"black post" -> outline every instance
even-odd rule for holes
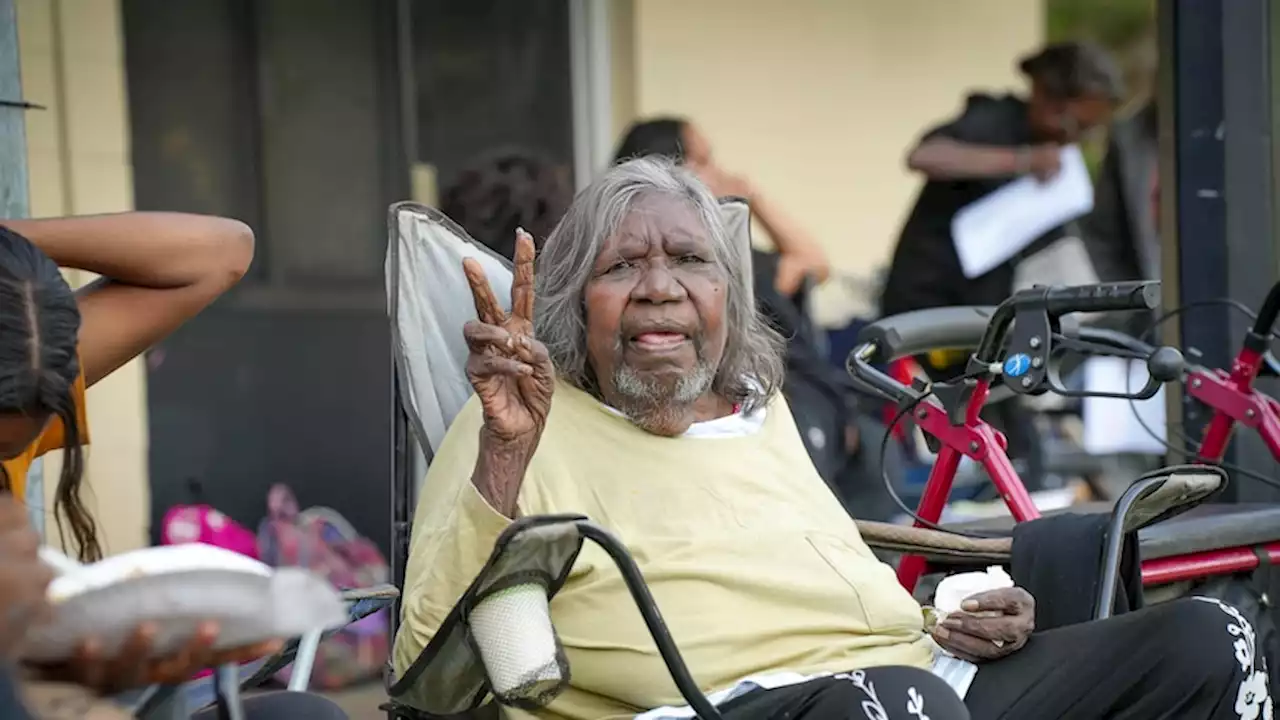
[[[1159,92],[1160,134],[1161,228],[1166,309],[1196,304],[1166,326],[1166,334],[1202,364],[1229,368],[1249,319],[1222,303],[1204,305],[1229,297],[1256,308],[1277,276],[1274,240],[1271,59],[1270,36],[1272,17],[1269,0],[1206,2],[1199,0],[1161,0],[1158,15],[1161,65]],[[1178,447],[1182,437],[1200,439],[1209,414],[1180,392],[1172,392],[1169,407],[1169,440]],[[1225,462],[1270,475],[1276,474],[1276,464],[1254,432],[1240,431],[1226,457]],[[1236,473],[1221,500],[1231,502],[1275,499],[1274,492]]]
[[[404,581],[409,552],[413,513],[416,505],[416,490],[426,463],[419,463],[418,458],[431,450],[419,448],[410,430],[404,406],[401,401],[402,377],[396,359],[399,349],[392,346],[392,409],[393,415],[390,561],[392,581],[397,589],[404,590]],[[394,58],[388,61],[388,67],[392,68],[396,92],[396,118],[389,122],[387,130],[396,134],[388,163],[394,175],[392,182],[401,184],[401,198],[410,196],[409,169],[417,159],[417,101],[413,70],[412,19],[410,0],[389,0],[387,17],[392,20],[394,35]],[[392,638],[398,629],[402,599],[402,595],[393,602],[390,624]],[[388,227],[388,244],[395,241]],[[389,322],[395,323],[399,319],[392,317]],[[388,719],[395,716],[388,710]]]

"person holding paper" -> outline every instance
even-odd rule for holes
[[[960,116],[927,132],[907,157],[908,168],[925,176],[925,183],[903,229],[892,260],[881,304],[885,316],[923,308],[999,303],[1010,293],[1014,263],[1007,263],[979,277],[966,278],[954,246],[950,225],[958,211],[1025,174],[1047,181],[1059,172],[1062,147],[1077,141],[1084,132],[1106,123],[1122,93],[1121,75],[1112,59],[1102,50],[1090,44],[1071,42],[1051,45],[1021,61],[1019,67],[1031,83],[1030,97],[970,95]]]
[[[174,213],[126,213],[122,214],[49,219],[0,221],[0,464],[0,489],[19,502],[27,490],[27,469],[35,458],[58,449],[63,453],[54,506],[59,540],[84,562],[103,557],[96,524],[81,498],[85,460],[83,447],[89,441],[85,390],[142,353],[201,311],[244,276],[253,256],[253,232],[244,224],[230,219]],[[80,685],[105,695],[150,684],[181,682],[204,667],[253,660],[277,649],[276,640],[225,651],[213,651],[218,635],[217,623],[204,623],[183,649],[171,657],[153,658],[149,650],[157,629],[144,624],[135,631],[116,658],[103,655],[95,638],[85,637],[76,656],[55,667],[28,668],[41,678]],[[74,293],[61,273],[61,267],[93,272],[101,278]],[[0,592],[0,615],[38,619],[36,612]]]
[[[893,255],[881,302],[881,312],[887,316],[919,309],[964,305],[996,305],[1012,293],[1017,256],[978,276],[969,278],[963,269],[951,228],[958,212],[1021,177],[1030,176],[1045,182],[1059,173],[1063,147],[1077,141],[1083,132],[1108,122],[1113,108],[1122,95],[1121,74],[1112,59],[1101,49],[1086,43],[1069,42],[1048,46],[1021,61],[1019,67],[1031,83],[1029,97],[971,94],[961,115],[927,132],[907,157],[908,168],[925,176],[925,183],[906,222]],[[989,407],[983,416],[1008,434],[1010,456],[1027,460],[1030,465],[1023,478],[1034,488],[1041,473],[1038,444],[1034,429],[1017,403],[1009,402]],[[966,351],[932,353],[919,361],[935,377],[951,377],[962,370]],[[1063,236],[1062,228],[1052,229],[1023,253]]]

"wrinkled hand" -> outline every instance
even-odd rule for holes
[[[511,292],[512,310],[509,316],[503,312],[479,263],[471,258],[464,260],[464,269],[472,292],[478,319],[465,324],[464,335],[470,351],[466,368],[469,379],[483,406],[485,431],[503,443],[536,442],[546,422],[554,385],[554,373],[546,347],[533,337],[534,279],[534,247],[532,239],[526,232],[518,231],[515,253],[515,272]]]
[[[1035,603],[1033,597],[1024,589],[1015,587],[997,589],[976,594],[963,601],[961,611],[949,613],[933,632],[933,637],[942,647],[958,657],[973,662],[984,662],[1007,656],[1024,646],[1034,630]]]
[[[29,628],[48,619],[51,611],[46,598],[47,587],[53,578],[53,571],[37,557],[41,540],[30,524],[27,508],[9,493],[0,493],[0,656],[12,659],[20,654],[23,640]]]
[[[180,684],[201,670],[230,663],[243,664],[274,653],[282,647],[283,641],[274,640],[236,649],[217,651],[212,649],[220,630],[216,622],[205,622],[200,625],[195,634],[181,649],[167,657],[153,658],[153,644],[157,629],[150,623],[142,624],[128,637],[114,657],[108,657],[103,653],[100,641],[93,637],[82,639],[73,658],[63,663],[36,667],[45,680],[76,683],[104,695],[154,684]]]

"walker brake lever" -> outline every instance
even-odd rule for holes
[[[1050,351],[1051,359],[1044,377],[1044,383],[1051,392],[1066,397],[1084,397],[1144,400],[1155,396],[1164,384],[1181,378],[1186,364],[1181,352],[1174,348],[1166,346],[1158,347],[1150,354],[1102,343],[1096,343],[1054,333],[1054,346]],[[1061,377],[1061,363],[1051,361],[1070,351],[1092,357],[1113,357],[1144,362],[1148,371],[1148,377],[1143,387],[1134,392],[1077,391],[1066,387]]]

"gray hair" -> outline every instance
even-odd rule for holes
[[[718,202],[692,173],[663,158],[640,158],[616,165],[579,193],[537,257],[535,334],[546,346],[557,372],[569,383],[598,397],[601,391],[588,361],[584,293],[599,254],[608,238],[615,235],[636,201],[645,196],[662,195],[686,201],[695,211],[707,233],[715,261],[727,275],[726,312],[727,342],[711,388],[724,397],[741,404],[746,413],[763,406],[780,390],[783,377],[782,339],[755,308],[750,248],[727,233]]]

